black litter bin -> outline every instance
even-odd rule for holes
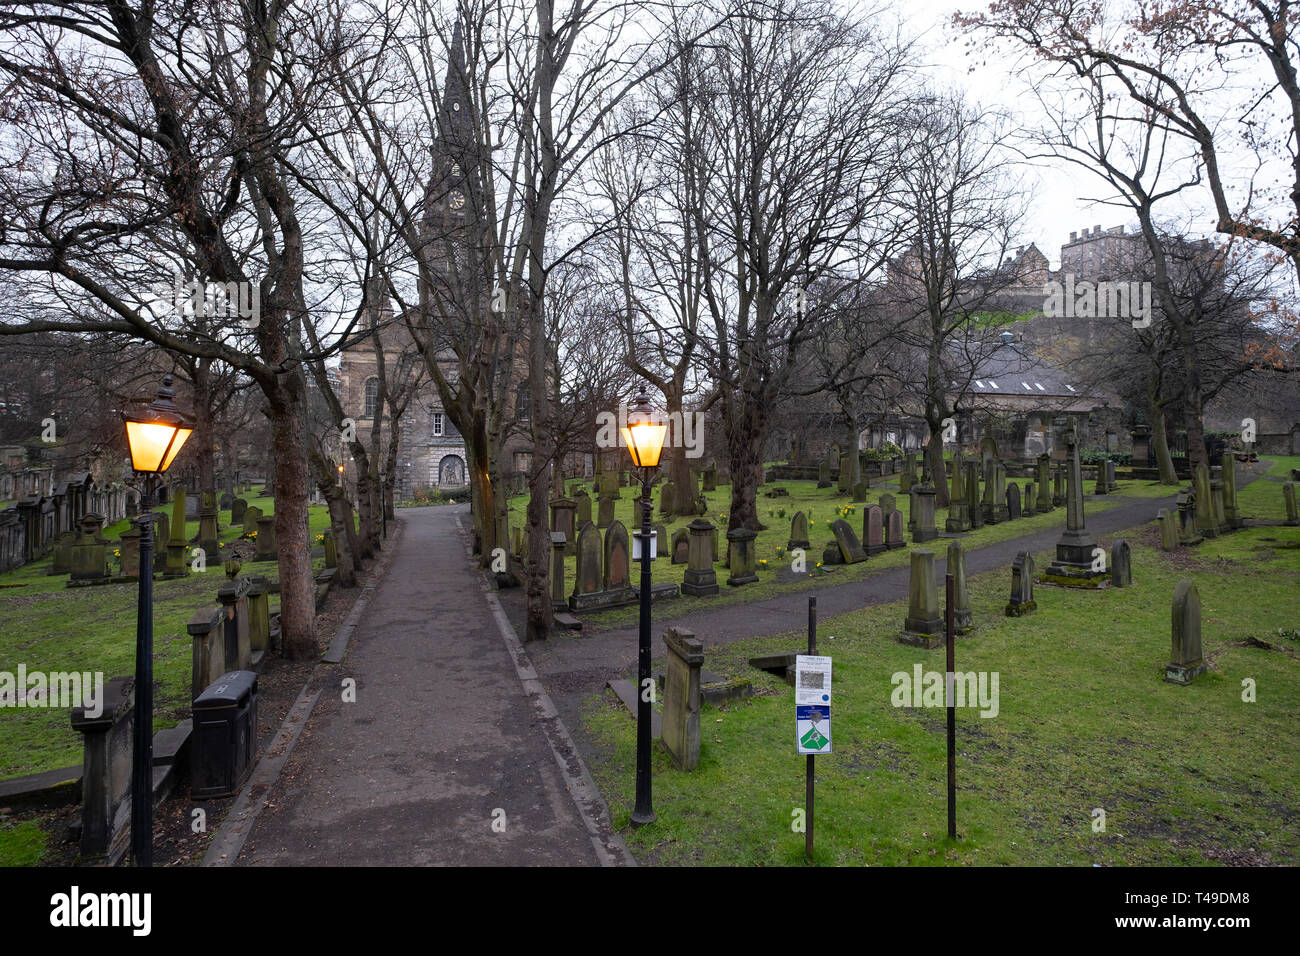
[[[250,773],[257,746],[257,697],[258,675],[251,671],[231,671],[216,680],[192,703],[193,737],[191,768],[191,793],[193,799],[201,799],[231,796],[238,792]]]

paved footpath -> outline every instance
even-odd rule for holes
[[[465,505],[403,510],[403,529],[391,564],[352,637],[346,660],[329,668],[318,703],[237,860],[244,865],[590,865],[624,861],[626,852],[604,823],[600,802],[550,703],[479,573],[471,569],[460,522],[469,520]],[[355,702],[344,702],[340,684],[346,677],[356,680]]]

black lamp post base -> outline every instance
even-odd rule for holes
[[[653,810],[644,812],[634,810],[631,815],[630,819],[633,826],[638,827],[656,822],[657,816]]]

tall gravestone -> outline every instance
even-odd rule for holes
[[[564,557],[567,545],[567,540],[563,532],[551,531],[550,536],[552,555],[551,581],[552,585],[552,603],[553,611],[568,611],[568,605],[564,592],[565,564]]]
[[[717,486],[717,474],[716,465],[710,461],[710,465],[704,470],[702,478],[702,490],[705,492],[715,491]]]
[[[1051,484],[1051,459],[1048,453],[1038,455],[1037,464],[1036,484],[1037,492],[1036,509],[1038,513],[1046,513],[1052,511],[1054,506],[1050,488]]]
[[[140,562],[141,555],[140,546],[141,531],[138,525],[133,523],[119,535],[120,569],[121,577],[137,579],[141,573]]]
[[[1167,552],[1175,550],[1178,546],[1178,531],[1176,513],[1167,509],[1162,508],[1156,513],[1161,537],[1161,549]]]
[[[729,560],[728,565],[730,573],[727,580],[728,586],[739,586],[744,584],[757,582],[756,565],[754,546],[756,531],[744,528],[738,528],[727,532]]]
[[[1165,681],[1182,685],[1191,684],[1194,679],[1209,668],[1203,658],[1201,634],[1201,608],[1198,589],[1190,579],[1182,579],[1176,587],[1172,605],[1172,622],[1171,659],[1165,670]]]
[[[1110,555],[1111,586],[1122,588],[1131,586],[1132,582],[1131,573],[1131,552],[1130,547],[1124,539],[1117,538],[1112,543]]]
[[[885,516],[886,545],[887,549],[898,549],[906,546],[904,535],[904,524],[902,518],[901,511],[895,508],[889,511]]]
[[[1007,486],[1006,495],[1006,504],[1007,520],[1018,520],[1021,516],[1021,497],[1019,487],[1014,481]]]
[[[1223,503],[1225,519],[1228,528],[1234,530],[1242,528],[1244,524],[1241,517],[1237,498],[1236,463],[1233,453],[1225,450],[1221,458],[1223,489]]]
[[[863,513],[863,529],[862,544],[865,552],[869,557],[886,551],[884,513],[879,505],[869,505]]]
[[[1177,515],[1179,534],[1179,544],[1183,546],[1190,546],[1201,543],[1204,539],[1196,533],[1195,518],[1194,493],[1187,491],[1179,493],[1177,497]]]
[[[220,562],[220,553],[218,533],[218,499],[215,491],[205,491],[200,494],[199,535],[199,546],[204,552],[206,561],[210,564],[216,564]]]
[[[1008,520],[1006,497],[1005,472],[1000,462],[995,459],[988,459],[985,463],[985,479],[984,496],[981,507],[984,524],[993,525]]]
[[[1006,616],[1021,616],[1037,609],[1033,594],[1034,564],[1032,555],[1028,552],[1019,552],[1012,566],[1012,582],[1010,600],[1005,610]]]
[[[232,501],[231,510],[231,525],[242,525],[248,505],[246,500],[242,498],[236,498]]]
[[[586,521],[579,530],[576,545],[576,564],[574,588],[568,604],[573,611],[586,610],[591,596],[597,595],[603,590],[602,543],[600,532],[592,522]]]
[[[934,486],[926,481],[914,486],[912,492],[912,500],[915,519],[915,527],[913,531],[913,542],[924,543],[935,539],[939,536],[935,523],[935,508],[936,492]]]
[[[691,632],[683,629],[671,628],[663,635],[666,652],[662,730],[661,741],[678,769],[688,771],[698,766],[700,746],[701,673],[704,656],[703,643]]]
[[[576,542],[575,514],[576,506],[574,500],[565,497],[552,500],[549,504],[551,512],[551,530],[564,533],[566,542]]]
[[[807,515],[801,511],[796,511],[792,519],[790,536],[787,546],[789,550],[810,548],[808,522]]]
[[[934,553],[926,550],[913,550],[910,555],[909,608],[904,623],[904,629],[898,638],[901,643],[928,648],[938,647],[945,642],[945,626],[940,611],[934,575]]]
[[[977,530],[983,527],[984,523],[979,481],[979,463],[973,460],[965,463],[965,486],[967,505],[967,514],[970,530]]]
[[[1054,472],[1052,502],[1054,506],[1061,506],[1065,504],[1066,498],[1066,468],[1058,465]]]
[[[841,493],[846,493],[850,491],[852,482],[852,474],[853,456],[851,452],[844,451],[840,453],[839,464],[839,472],[837,478],[837,490]]]
[[[655,539],[656,543],[655,552],[655,560],[661,559],[671,559],[671,554],[669,548],[670,544],[667,532],[666,527],[663,523],[655,523],[652,529],[655,533]]]
[[[1030,517],[1037,513],[1036,506],[1036,488],[1034,483],[1031,482],[1026,484],[1025,489],[1023,507],[1023,513],[1025,517]]]
[[[954,626],[957,634],[968,634],[973,628],[971,607],[966,578],[965,553],[960,541],[950,541],[947,551],[947,570],[954,578],[953,592],[954,598]]]
[[[950,499],[949,510],[944,529],[949,533],[960,533],[970,530],[970,525],[964,480],[965,476],[960,450],[952,458],[952,473],[950,487]]]
[[[603,570],[604,590],[611,593],[616,600],[631,601],[635,596],[635,592],[631,585],[630,539],[626,528],[620,521],[615,520],[606,532],[604,544],[604,566]]]
[[[586,524],[592,521],[592,504],[590,496],[583,490],[574,495],[573,499],[575,503],[575,526],[580,529]]]
[[[1204,538],[1218,537],[1218,528],[1215,518],[1210,476],[1208,468],[1202,463],[1195,467],[1195,525],[1197,534]]]
[[[830,487],[832,483],[830,479],[831,471],[831,465],[825,460],[819,464],[818,481],[817,487],[820,489]]]
[[[683,593],[698,596],[711,596],[717,594],[719,589],[712,563],[713,558],[711,538],[716,535],[716,529],[707,519],[697,518],[688,525],[690,535],[688,559],[688,566],[685,573],[682,588]]]
[[[1300,525],[1300,514],[1297,513],[1297,502],[1294,482],[1285,482],[1282,487],[1286,516],[1284,522],[1284,526],[1295,526]]]
[[[1215,526],[1220,534],[1226,533],[1229,529],[1226,522],[1224,495],[1224,487],[1220,466],[1213,466],[1211,470],[1211,492],[1213,515]]]
[[[278,553],[275,523],[275,514],[261,516],[258,521],[256,544],[256,551],[253,561],[277,561]]]
[[[1082,478],[1076,432],[1070,431],[1067,437],[1067,452],[1066,527],[1056,546],[1056,557],[1045,573],[1045,578],[1056,584],[1075,587],[1099,587],[1104,582],[1106,571],[1094,569],[1094,549],[1098,546],[1095,537],[1087,530],[1084,510]]]

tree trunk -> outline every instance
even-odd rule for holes
[[[312,451],[310,455],[311,464],[316,476],[316,484],[329,509],[337,559],[337,568],[334,580],[341,588],[352,588],[356,586],[356,564],[349,540],[346,524],[348,514],[345,497],[336,480],[336,474],[320,452]]]
[[[1178,480],[1174,463],[1169,449],[1164,409],[1156,398],[1154,380],[1148,379],[1148,411],[1151,424],[1151,433],[1150,440],[1155,451],[1159,474],[1158,484],[1166,485],[1178,485]]]
[[[315,630],[315,593],[310,556],[311,545],[308,520],[308,491],[310,484],[304,438],[306,421],[302,374],[281,373],[271,396],[272,428],[276,449],[276,471],[274,477],[275,510],[274,515],[277,540],[281,611],[282,655],[291,660],[315,658],[319,653]]]
[[[728,453],[731,487],[731,501],[729,506],[727,531],[743,528],[761,532],[764,528],[757,514],[757,468],[761,463],[766,423],[764,411],[757,402],[748,402],[742,406],[732,406],[730,426],[727,431]]]

